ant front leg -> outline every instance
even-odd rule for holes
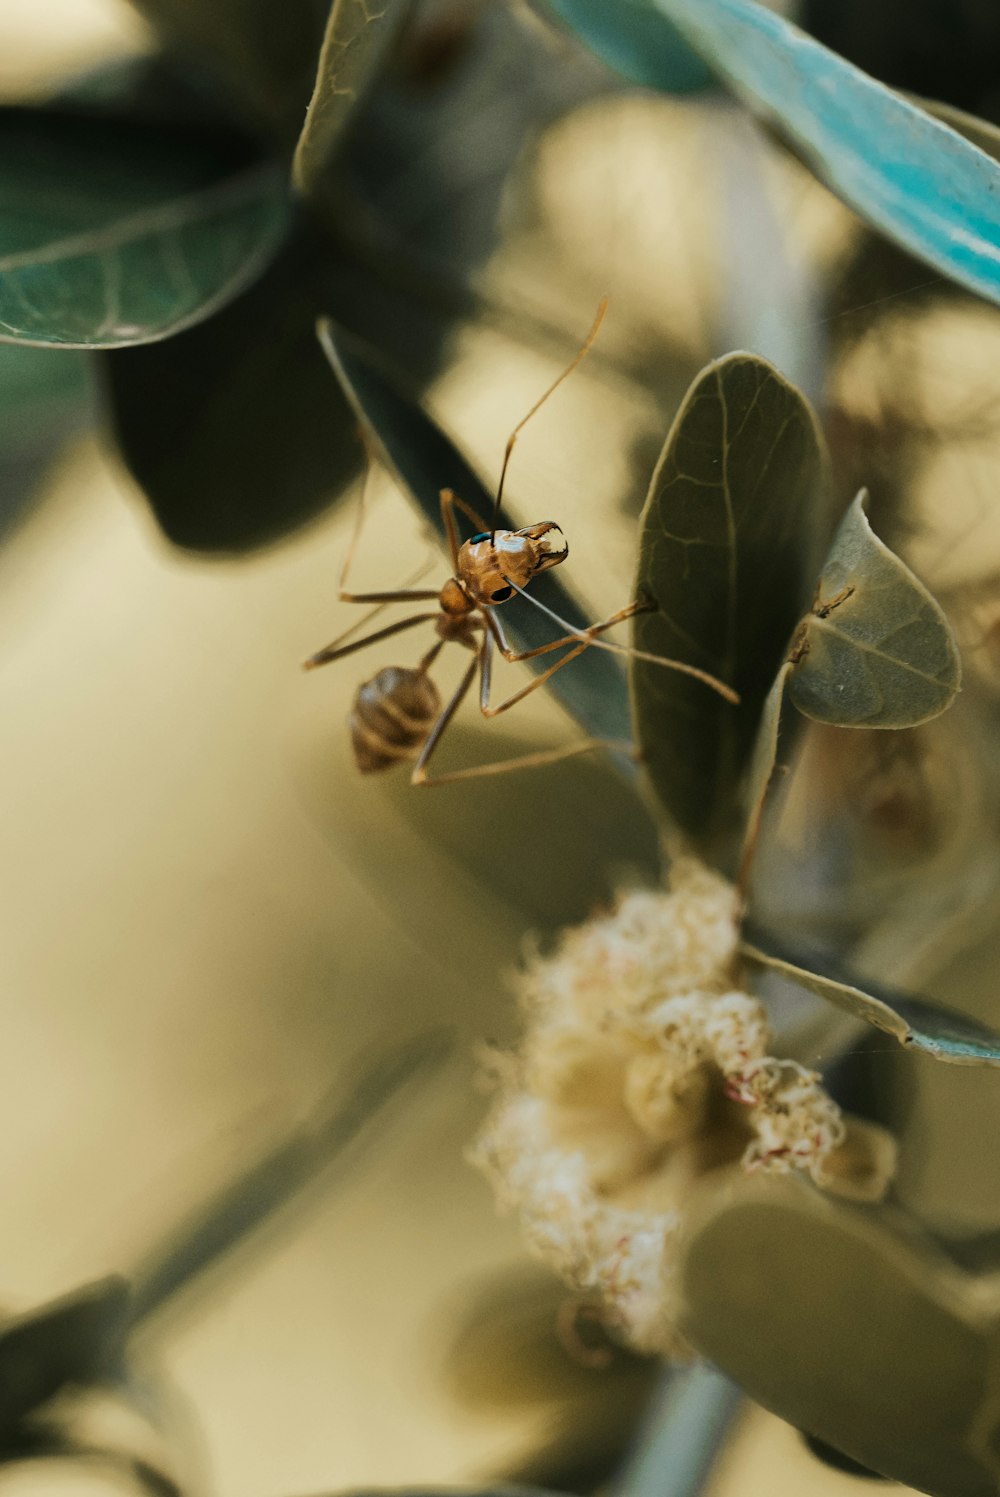
[[[439,493],[441,517],[447,540],[453,569],[457,570],[459,553],[461,544],[454,512],[457,508],[481,531],[488,530],[488,524],[481,515],[450,489],[444,488]]]
[[[619,610],[607,619],[578,632],[569,633],[546,644],[526,651],[514,651],[505,637],[498,618],[492,611],[487,611],[486,616],[490,631],[504,659],[512,663],[523,662],[565,646],[575,646],[567,656],[539,678],[529,689],[541,684],[557,669],[584,651],[598,635],[640,612],[647,611],[650,605],[640,599]],[[628,651],[628,647],[621,647],[624,653]],[[537,604],[537,599],[530,599]]]

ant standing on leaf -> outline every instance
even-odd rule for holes
[[[507,467],[520,431],[583,359],[596,337],[608,304],[605,298],[579,352],[511,433],[507,443],[491,518],[488,522],[448,488],[440,492],[441,514],[454,573],[438,591],[403,587],[393,591],[356,594],[346,589],[346,580],[360,534],[364,509],[363,492],[354,533],[340,574],[340,601],[377,605],[371,614],[305,662],[305,669],[317,668],[422,623],[435,623],[438,638],[415,668],[388,666],[358,687],[349,721],[356,763],[362,772],[375,772],[416,757],[410,779],[414,786],[448,783],[550,764],[596,748],[632,748],[592,737],[565,747],[429,776],[427,766],[478,672],[480,711],[491,718],[515,706],[588,648],[601,648],[668,667],[696,677],[729,701],[739,702],[736,692],[698,668],[599,638],[606,630],[655,605],[642,599],[629,603],[608,618],[585,629],[576,629],[525,590],[535,576],[565,561],[569,547],[558,524],[546,520],[514,531],[497,528]],[[526,651],[512,650],[495,611],[516,594],[525,598],[566,632],[548,643]],[[511,662],[526,661],[565,647],[567,652],[525,686],[497,704],[489,703],[494,650]],[[428,672],[447,642],[463,644],[474,655],[454,693],[444,706]],[[348,637],[389,603],[433,602],[436,606],[350,642]],[[477,527],[478,533],[461,544],[455,514],[457,508]]]

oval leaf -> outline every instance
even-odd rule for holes
[[[100,367],[117,443],[131,472],[144,491],[161,527],[172,543],[204,552],[238,552],[282,537],[332,504],[360,463],[353,414],[332,385],[328,367],[315,338],[315,309],[324,302],[318,271],[330,263],[329,246],[300,227],[257,282],[214,317],[164,342],[101,354]]]
[[[631,667],[637,739],[653,786],[665,808],[688,836],[708,851],[732,838],[738,817],[738,787],[753,747],[763,706],[804,603],[810,530],[825,503],[826,464],[814,415],[805,398],[766,361],[749,354],[733,354],[708,366],[693,384],[677,416],[654,473],[642,520],[636,594],[654,599],[658,609],[635,617],[634,640],[640,649],[696,666],[737,689],[742,704],[735,708],[694,679],[636,660]]]
[[[54,1396],[66,1383],[85,1383],[108,1375],[120,1355],[129,1322],[130,1296],[127,1281],[117,1276],[96,1283],[16,1319],[0,1330],[0,1440],[4,1437],[29,1413]]]
[[[111,348],[163,339],[207,316],[253,281],[279,246],[290,220],[283,173],[276,166],[251,164],[246,146],[131,120],[112,120],[65,110],[12,109],[0,113],[0,323],[0,339],[44,346]]]
[[[296,188],[307,197],[321,195],[326,173],[355,110],[376,75],[411,8],[412,0],[383,0],[378,10],[363,0],[335,0],[329,16],[314,89],[294,158],[293,177]]]
[[[939,715],[949,706],[960,686],[961,668],[955,641],[943,612],[921,581],[873,534],[864,511],[866,494],[863,490],[851,505],[837,533],[822,572],[813,609],[806,619],[793,655],[796,664],[788,683],[789,696],[802,711],[817,720],[844,726],[899,728],[913,726]]]
[[[680,1328],[696,1350],[742,1385],[750,1396],[785,1420],[847,1453],[862,1465],[937,1497],[991,1497],[996,1491],[994,1390],[991,1372],[997,1349],[997,1289],[960,1271],[920,1233],[887,1211],[862,1210],[831,1199],[803,1182],[759,1176],[707,1194],[684,1234],[679,1270]]]
[[[617,5],[609,6],[606,0],[545,0],[545,8],[562,19],[585,44],[617,72],[643,87],[655,88],[668,93],[684,93],[707,88],[714,82],[711,70],[676,30],[645,5],[619,0]]]
[[[643,23],[647,44],[669,58],[674,46],[675,27],[721,77],[780,127],[822,178],[854,211],[910,252],[974,292],[1000,302],[1000,170],[994,162],[952,130],[873,79],[755,0],[634,0],[614,8],[621,30],[630,30],[635,8],[646,13]],[[590,4],[582,0],[581,36],[610,64],[638,82],[649,82],[649,63],[636,66],[627,48],[613,42],[614,28],[586,27]],[[560,13],[571,15],[574,0],[559,0]],[[655,20],[662,21],[662,35],[656,36]]]
[[[318,327],[320,341],[379,458],[438,533],[443,535],[439,498],[441,488],[450,488],[489,523],[494,497],[463,456],[416,401],[404,394],[361,343],[323,318]],[[601,649],[588,649],[570,666],[553,677],[550,689],[591,736],[620,742],[629,738],[628,694],[621,660]],[[514,600],[504,608],[504,627],[518,649],[532,648],[558,636],[559,626],[523,600]],[[532,595],[577,630],[592,624],[552,570],[532,582]],[[527,663],[542,672],[551,661],[544,656]],[[460,514],[459,523],[470,536],[475,528]],[[501,524],[513,528],[515,524],[504,511]]]
[[[745,942],[740,948],[744,957],[753,964],[773,971],[786,980],[843,1009],[895,1038],[903,1046],[926,1053],[938,1060],[954,1064],[1000,1066],[1000,1034],[960,1014],[927,1001],[892,992],[878,985],[867,983],[868,991],[773,955]]]

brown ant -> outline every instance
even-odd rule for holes
[[[588,335],[575,357],[512,431],[507,443],[491,519],[487,521],[448,488],[440,492],[441,514],[454,573],[438,591],[405,586],[393,591],[356,594],[346,589],[346,580],[361,531],[365,494],[340,576],[340,601],[377,604],[374,612],[305,662],[305,669],[316,668],[423,623],[435,623],[438,639],[414,668],[388,666],[360,685],[349,719],[356,764],[364,773],[381,770],[417,755],[411,775],[412,785],[440,784],[551,764],[598,747],[629,747],[591,738],[559,749],[539,751],[503,761],[427,776],[428,763],[478,674],[480,710],[485,717],[493,717],[515,706],[588,648],[601,648],[689,673],[734,704],[740,699],[732,689],[696,667],[597,638],[611,627],[655,605],[645,600],[634,601],[604,620],[585,629],[576,629],[526,591],[533,578],[566,560],[568,545],[559,525],[547,520],[516,530],[497,529],[505,477],[513,448],[522,429],[583,359],[595,339],[608,303],[604,298]],[[495,611],[516,594],[526,598],[566,632],[548,643],[526,651],[512,650]],[[566,646],[566,654],[498,705],[489,704],[494,650],[512,663],[529,660]],[[465,645],[473,656],[456,690],[444,707],[428,672],[447,642]],[[349,643],[345,640],[387,604],[404,601],[435,603],[434,609],[419,612]],[[456,508],[472,521],[478,533],[460,543],[455,513]]]

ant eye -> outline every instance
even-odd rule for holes
[[[489,539],[490,533],[488,532],[482,532],[474,535],[470,538],[469,544],[475,544]]]
[[[505,601],[511,597],[513,593],[513,589],[510,585],[494,591],[491,595],[491,602],[501,602]]]

